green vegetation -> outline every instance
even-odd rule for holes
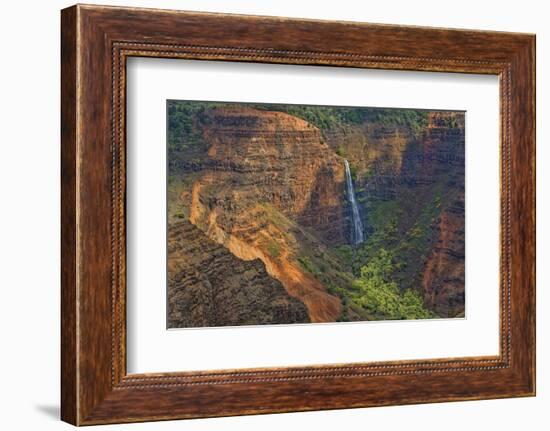
[[[309,122],[322,130],[327,130],[341,127],[347,125],[360,125],[366,123],[377,123],[384,126],[399,126],[408,128],[415,134],[420,133],[427,125],[428,115],[428,111],[414,109],[380,108],[347,107],[314,106],[292,105],[280,105],[271,104],[267,105],[254,105],[258,109],[271,110],[285,112],[303,119]],[[336,150],[342,156],[344,156],[344,148]]]
[[[391,253],[384,249],[380,249],[376,255],[361,269],[361,275],[354,283],[355,290],[354,299],[356,303],[367,309],[370,314],[374,316],[376,320],[389,319],[422,319],[436,317],[434,314],[424,308],[422,299],[416,291],[408,289],[401,293],[396,282],[392,280],[394,265]]]
[[[400,126],[410,128],[414,134],[420,133],[428,125],[428,111],[412,109],[391,109],[369,108],[364,108],[365,114],[363,121],[375,122],[385,126]]]
[[[304,269],[314,275],[319,275],[320,271],[313,265],[309,257],[310,256],[299,256],[297,260],[303,268]]]
[[[269,242],[268,247],[268,251],[272,257],[276,258],[280,256],[280,245],[276,242],[272,240],[272,241]]]
[[[200,133],[197,126],[197,120],[196,115],[204,111],[204,105],[196,103],[189,103],[177,101],[168,101],[167,107],[168,111],[168,128],[167,132],[168,148],[169,152],[180,151],[184,151],[200,140]]]
[[[354,278],[352,289],[347,292],[340,292],[340,296],[346,296],[349,303],[359,307],[365,312],[369,319],[411,319],[432,318],[437,316],[425,308],[420,294],[423,270],[427,258],[438,236],[438,230],[434,228],[442,211],[456,198],[457,189],[449,187],[449,177],[442,175],[434,178],[434,183],[421,188],[416,187],[413,195],[407,186],[400,186],[395,195],[388,196],[384,199],[368,198],[363,200],[361,196],[357,199],[363,206],[366,217],[364,221],[367,234],[365,242],[357,246],[343,245],[332,249]],[[368,172],[357,180],[368,182]]]
[[[399,287],[400,291],[404,291],[408,289],[418,289],[421,282],[421,273],[419,269],[423,267],[426,259],[436,239],[437,231],[433,228],[442,209],[448,204],[448,200],[452,198],[452,193],[446,197],[442,196],[441,187],[437,185],[425,191],[423,195],[410,196],[406,193],[388,201],[379,201],[373,200],[366,203],[367,223],[370,232],[365,242],[359,245],[351,256],[339,253],[353,273],[359,277],[364,265],[376,258],[380,250],[384,249],[389,252],[396,263],[392,265],[390,277]]]
[[[336,154],[341,157],[346,158],[347,156],[345,147],[342,145],[340,145],[336,150]]]
[[[206,150],[206,144],[203,139],[202,134],[203,125],[208,121],[208,110],[215,107],[224,105],[225,104],[214,102],[201,102],[169,100],[167,103],[168,116],[167,139],[168,150],[170,154],[170,163],[174,157],[178,158],[176,154],[186,152],[186,160],[199,162],[203,154]]]
[[[390,219],[395,218],[399,218],[403,212],[397,200],[391,200],[387,201],[379,201],[375,202],[369,201],[367,204],[367,211],[369,218],[369,222],[375,231],[382,229],[389,224]]]

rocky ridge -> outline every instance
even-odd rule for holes
[[[311,228],[320,239],[328,242],[343,241],[343,211],[341,194],[344,178],[343,166],[340,160],[321,139],[319,130],[301,119],[279,112],[263,112],[248,108],[220,108],[212,110],[208,123],[215,127],[205,127],[204,136],[209,145],[207,170],[193,183],[189,213],[189,220],[206,233],[208,237],[228,248],[235,256],[247,260],[259,258],[263,261],[269,274],[281,281],[290,296],[297,298],[307,306],[312,322],[335,321],[340,313],[341,305],[338,299],[328,293],[321,282],[302,268],[296,261],[299,244],[295,236],[301,228]]]
[[[236,257],[227,249],[206,237],[200,230],[187,221],[178,221],[171,225],[168,239],[169,265],[168,316],[168,328],[227,326],[284,323],[303,323],[310,322],[306,307],[300,301],[288,296],[282,284],[268,274],[262,261],[258,259],[245,261]]]

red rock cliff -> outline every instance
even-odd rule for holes
[[[311,320],[317,322],[337,320],[342,305],[337,298],[327,293],[324,286],[296,262],[296,251],[300,247],[295,235],[310,236],[313,243],[316,236],[328,243],[344,241],[345,229],[342,196],[344,176],[343,162],[324,142],[318,129],[298,118],[282,113],[240,107],[236,108],[215,108],[208,113],[210,117],[204,130],[204,138],[208,145],[208,157],[206,169],[199,175],[192,188],[189,220],[212,239],[225,246],[234,254],[244,260],[261,259],[270,275],[279,280],[291,296],[299,299],[307,306]]]

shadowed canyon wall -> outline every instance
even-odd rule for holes
[[[417,130],[398,125],[386,125],[374,122],[326,133],[328,144],[336,151],[345,155],[355,167],[357,197],[362,204],[368,239],[366,247],[384,247],[395,251],[395,261],[407,263],[396,269],[394,275],[401,289],[412,288],[420,289],[427,307],[442,317],[454,317],[464,314],[464,139],[464,114],[460,112],[431,112],[426,114],[426,124]],[[382,239],[379,232],[385,232]]]

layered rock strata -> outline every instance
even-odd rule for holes
[[[204,120],[203,138],[207,144],[207,155],[192,185],[189,198],[189,220],[213,240],[225,247],[238,258],[245,260],[261,259],[271,276],[281,282],[290,296],[306,304],[310,320],[314,322],[336,321],[341,312],[340,300],[328,293],[324,285],[298,263],[296,259],[305,241],[297,241],[297,235],[309,236],[309,242],[337,243],[345,240],[345,217],[342,192],[344,177],[343,162],[322,140],[319,130],[307,122],[284,113],[238,107],[212,109]]]
[[[187,327],[202,327],[294,323],[304,323],[310,321],[306,307],[302,302],[289,296],[282,284],[268,274],[263,263],[258,259],[246,261],[239,259],[224,247],[206,237],[204,233],[187,221],[181,221],[171,224],[168,240],[168,272],[170,289],[168,291],[168,328]]]

